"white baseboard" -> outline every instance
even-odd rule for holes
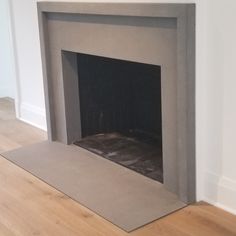
[[[204,199],[203,200],[220,208],[224,209],[224,210],[236,215],[236,181],[235,181],[223,176],[219,177],[215,173],[207,172],[205,175],[204,197]]]
[[[29,124],[46,131],[47,130],[46,121],[46,114],[45,110],[29,104],[23,103],[21,103],[19,109],[20,110],[18,118],[23,121]]]

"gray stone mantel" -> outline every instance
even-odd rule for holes
[[[78,80],[76,53],[82,53],[151,64],[161,65],[162,99],[164,185],[167,189],[177,194],[181,200],[187,203],[195,201],[196,188],[195,177],[195,4],[129,3],[90,3],[38,2],[38,11],[45,94],[46,100],[47,123],[49,139],[69,144],[81,138]]]

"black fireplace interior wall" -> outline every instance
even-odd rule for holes
[[[144,133],[153,137],[161,138],[162,131],[161,114],[161,66],[140,63],[83,54],[77,54],[78,67],[79,87],[80,103],[81,119],[82,137],[102,133],[108,133],[117,132],[124,133],[132,131],[140,133]]]

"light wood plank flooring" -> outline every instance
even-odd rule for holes
[[[108,222],[91,211],[59,192],[22,169],[11,163],[4,158],[0,158],[0,236],[13,236],[11,235],[24,236],[40,235],[57,236],[124,236],[128,235],[135,236],[230,236],[236,235],[236,217],[224,211],[205,203],[200,203],[190,206],[152,223],[129,234]],[[9,150],[43,140],[47,137],[44,132],[37,129],[15,119],[12,102],[7,99],[0,99],[0,152]]]

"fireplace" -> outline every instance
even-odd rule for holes
[[[86,3],[57,3],[39,2],[38,7],[40,32],[44,72],[44,79],[49,140],[69,144],[75,144],[83,147],[104,157],[141,173],[162,183],[165,189],[177,195],[182,202],[189,203],[195,201],[195,67],[195,9],[194,4],[168,4]],[[129,152],[127,160],[118,160],[122,157],[112,141],[116,144],[120,142],[122,147],[128,147],[142,153],[146,147],[153,151],[158,167],[152,169],[145,165],[145,160],[155,166],[148,157],[142,154],[142,165],[133,157],[138,155]],[[153,174],[158,168],[158,174]],[[104,150],[104,143],[108,144]]]
[[[196,200],[195,166],[195,4],[91,3],[38,2],[38,10],[46,108],[48,140],[43,142],[4,153],[5,157],[79,203],[126,231],[130,232],[173,212]]]
[[[87,149],[110,160],[143,174],[160,182],[163,182],[162,153],[161,90],[161,70],[160,66],[115,59],[78,53],[77,55],[78,69],[78,85],[80,101],[79,105],[81,120],[81,140],[77,140],[75,144]]]

